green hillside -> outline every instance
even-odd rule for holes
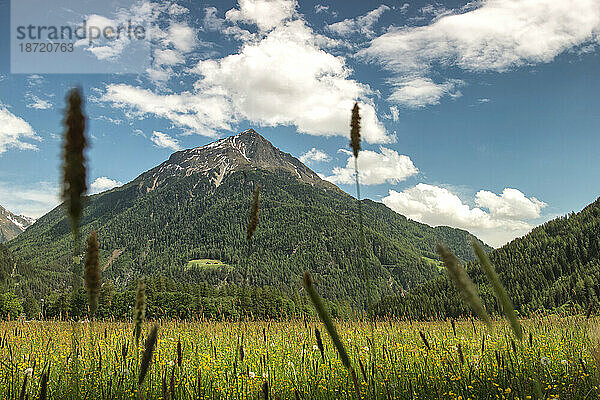
[[[103,275],[118,287],[126,285],[140,275],[152,276],[160,275],[182,282],[206,282],[217,285],[241,282],[245,268],[250,270],[250,284],[258,286],[268,285],[290,292],[298,289],[302,270],[312,270],[323,294],[333,300],[365,298],[366,290],[360,263],[357,206],[355,199],[317,176],[293,157],[279,151],[256,133],[237,137],[236,147],[243,140],[248,141],[243,155],[251,163],[233,168],[215,184],[215,175],[190,172],[190,157],[196,161],[203,148],[175,153],[168,162],[142,175],[127,185],[88,198],[82,219],[82,235],[97,229],[104,261],[112,258]],[[412,288],[438,275],[434,252],[435,244],[441,241],[452,245],[462,259],[470,259],[469,242],[473,237],[465,231],[443,227],[434,228],[408,220],[380,203],[367,200],[363,202],[368,248],[368,264],[375,292],[384,295]],[[56,291],[70,286],[71,239],[68,221],[60,205],[8,245],[15,254],[36,269],[38,277]],[[245,229],[252,191],[257,184],[261,184],[261,203],[260,220],[249,264],[244,264],[247,250]],[[216,259],[234,268],[187,268],[189,260]],[[263,161],[271,156],[270,167],[281,162],[282,168],[262,169],[252,163],[258,153]],[[177,174],[168,171],[181,171],[184,164],[188,170]],[[212,152],[220,145],[213,146],[205,146]]]
[[[536,228],[529,234],[491,252],[490,257],[517,310],[525,314],[540,310],[559,310],[575,306],[580,308],[597,307],[600,294],[600,198],[578,213],[574,213],[548,222]],[[388,297],[379,304],[379,313],[419,317],[468,315],[469,311],[462,302],[445,274],[405,294],[405,297]],[[477,285],[488,310],[499,311],[493,295],[478,264],[471,262],[466,266],[469,274]]]

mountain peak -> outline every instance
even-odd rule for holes
[[[0,205],[0,243],[11,240],[12,239],[24,231],[35,222],[35,219],[27,217],[20,215],[16,215],[7,210]]]
[[[140,190],[144,187],[148,191],[153,190],[172,176],[187,176],[198,174],[207,177],[218,188],[225,178],[235,172],[242,170],[254,170],[259,169],[274,172],[284,171],[290,173],[299,180],[312,185],[333,186],[319,177],[316,173],[290,154],[282,152],[251,127],[239,133],[202,146],[174,153],[166,162],[140,176]]]
[[[260,134],[253,129],[251,128],[250,128],[241,132],[234,136],[241,137],[245,136],[254,137],[259,137],[264,139]]]

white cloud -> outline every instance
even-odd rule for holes
[[[388,135],[378,118],[372,103],[366,96],[372,92],[367,86],[349,78],[351,71],[346,65],[344,58],[335,56],[324,51],[319,47],[318,38],[302,20],[294,20],[274,29],[261,40],[245,43],[240,52],[220,59],[201,61],[194,70],[204,77],[195,84],[199,91],[221,91],[238,115],[250,121],[268,126],[283,125],[295,125],[299,132],[322,136],[348,135],[350,112],[355,99],[360,99],[363,136],[369,143],[384,143],[394,141],[394,137]]]
[[[295,1],[241,0],[238,9],[228,11],[225,20],[217,17],[215,8],[207,8],[204,23],[205,29],[233,35],[243,42],[238,52],[221,58],[203,60],[187,72],[198,74],[193,91],[162,95],[143,88],[120,84],[109,84],[100,99],[125,110],[130,116],[143,117],[150,114],[167,119],[186,131],[215,137],[218,130],[230,130],[230,124],[244,120],[263,126],[292,125],[300,132],[320,136],[347,136],[349,131],[350,113],[354,102],[358,100],[361,110],[363,139],[370,143],[392,143],[396,137],[387,133],[376,112],[370,87],[351,78],[352,71],[347,65],[344,57],[331,54],[323,49],[334,45],[335,41],[314,32],[295,11],[297,5]],[[253,34],[231,25],[235,21],[252,21],[267,30]],[[153,68],[150,72],[156,81],[168,79],[170,73],[161,68]],[[174,55],[161,52],[158,58],[165,64],[179,62]],[[271,12],[276,15],[265,18]]]
[[[300,156],[299,159],[302,163],[309,164],[312,162],[314,162],[329,161],[330,159],[329,155],[322,151],[313,147],[313,148]]]
[[[100,97],[100,101],[109,102],[115,107],[125,110],[130,117],[136,117],[142,119],[147,115],[152,115],[170,120],[174,125],[187,131],[215,138],[217,129],[229,129],[232,121],[232,111],[228,102],[220,95],[208,93],[200,93],[184,92],[177,94],[160,95],[143,88],[122,84],[108,84],[104,94]]]
[[[41,182],[25,187],[19,184],[13,183],[8,184],[4,182],[0,182],[0,204],[7,209],[16,214],[24,215],[29,217],[38,218],[48,212],[61,203],[59,189],[55,184],[51,184],[47,182]]]
[[[36,74],[31,75],[27,76],[27,86],[31,87],[35,87],[41,85],[44,81],[44,77],[40,75]]]
[[[391,116],[393,121],[396,122],[399,120],[399,111],[397,107],[393,106],[391,106],[390,109]]]
[[[548,205],[534,197],[530,198],[525,197],[523,193],[516,189],[509,188],[505,188],[500,196],[491,192],[482,190],[477,193],[475,201],[478,206],[489,209],[491,215],[496,218],[519,219],[534,219],[540,217],[541,209]]]
[[[177,4],[178,3],[172,3],[168,8],[168,13],[172,15],[181,15],[189,13],[189,9],[186,8]]]
[[[180,22],[170,21],[169,29],[165,30],[155,28],[151,29],[153,41],[156,45],[156,49],[154,50],[152,63],[150,67],[145,70],[148,76],[156,85],[162,85],[170,79],[176,74],[174,67],[180,65],[185,65],[186,61],[186,55],[196,48],[199,42],[196,35],[196,29],[192,28],[185,22]]]
[[[156,49],[154,52],[154,63],[161,66],[166,65],[170,66],[184,63],[185,59],[183,55],[179,52],[172,49]]]
[[[10,148],[16,148],[22,150],[39,150],[36,145],[23,141],[24,139],[35,140],[39,141],[41,138],[37,136],[30,124],[20,117],[13,114],[4,106],[0,103],[0,155],[5,152]]]
[[[154,10],[152,4],[145,2],[140,2],[130,10],[122,10],[118,12],[110,18],[104,15],[94,14],[83,16],[88,26],[93,26],[98,28],[102,33],[106,29],[111,27],[126,26],[129,22],[133,25],[146,25],[149,21],[153,21]],[[115,37],[111,40],[106,40],[101,34],[97,39],[92,39],[88,36],[75,42],[75,46],[81,47],[86,51],[94,55],[98,60],[111,61],[117,62],[121,55],[132,42],[129,36],[121,34],[117,38],[114,32]]]
[[[27,105],[28,108],[31,108],[39,110],[44,110],[52,108],[52,103],[46,100],[44,100],[35,95],[31,94],[27,96],[30,101]]]
[[[353,19],[348,19],[335,23],[326,26],[326,29],[339,35],[344,37],[349,36],[354,33],[360,33],[368,37],[372,37],[376,34],[372,29],[372,27],[379,19],[384,12],[390,9],[387,5],[380,5],[379,7],[371,11],[366,14]]]
[[[420,183],[414,187],[398,192],[390,189],[388,196],[383,199],[383,203],[393,210],[414,220],[434,226],[444,225],[468,230],[492,246],[499,246],[530,231],[533,227],[529,221],[540,217],[541,209],[547,205],[535,198],[528,198],[518,190],[506,188],[500,196],[488,191],[481,191],[476,194],[475,202],[479,207],[472,208],[466,204],[456,195],[446,188]]]
[[[408,80],[390,81],[395,88],[389,98],[389,100],[406,106],[412,108],[419,108],[434,104],[439,104],[440,99],[447,94],[453,97],[459,97],[463,94],[456,88],[464,83],[458,80],[450,80],[439,85],[428,78],[417,77]]]
[[[98,177],[90,186],[90,194],[94,194],[106,191],[123,185],[123,183],[107,177]]]
[[[388,32],[374,39],[368,48],[361,51],[360,55],[370,60],[377,61],[396,74],[399,81],[425,77],[434,65],[455,66],[468,71],[505,71],[517,66],[550,62],[558,55],[571,48],[583,46],[597,39],[600,28],[600,3],[596,0],[574,0],[570,1],[540,0],[525,1],[517,0],[485,0],[471,3],[463,9],[435,18],[429,25],[414,27],[391,28]],[[424,96],[436,102],[440,100],[438,96]],[[393,100],[403,102],[403,96],[396,96]]]
[[[284,21],[289,20],[295,15],[298,4],[295,0],[239,0],[239,9],[232,9],[226,12],[225,16],[226,20],[233,22],[241,22],[256,25],[260,30],[265,31],[273,28],[279,25]]]
[[[218,31],[224,35],[231,36],[236,39],[245,41],[253,39],[255,35],[254,35],[248,31],[237,26],[229,26],[227,21],[218,17],[217,16],[218,9],[214,7],[206,7],[205,10],[205,15],[203,23],[205,29],[209,31]]]
[[[166,134],[158,131],[154,131],[150,139],[157,147],[170,149],[176,151],[178,151],[182,149],[177,139],[173,138]]]
[[[189,52],[193,50],[196,44],[196,30],[186,24],[182,23],[171,23],[168,32],[168,36],[164,39],[165,43],[171,44],[178,50],[185,53]]]
[[[359,154],[358,163],[360,183],[364,185],[375,185],[387,183],[395,184],[417,174],[418,170],[408,156],[399,154],[395,151],[384,147],[380,147],[380,152],[376,152],[368,150],[362,150]],[[351,184],[355,182],[354,158],[351,152],[341,149],[340,151],[348,154],[348,159],[345,167],[338,167],[334,168],[332,176],[324,178],[334,183],[343,184]]]
[[[318,4],[314,6],[315,13],[318,14],[322,12],[325,12],[329,10],[329,6],[321,5],[322,4]]]

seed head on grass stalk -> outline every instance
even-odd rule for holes
[[[87,247],[85,263],[85,276],[84,274],[85,287],[88,294],[88,300],[91,314],[94,315],[98,306],[98,301],[101,283],[101,274],[99,260],[99,245],[96,231],[93,231],[88,238],[87,243]]]
[[[359,219],[359,230],[361,251],[360,258],[362,265],[363,278],[367,287],[367,310],[371,305],[372,299],[371,292],[370,277],[366,263],[366,241],[364,231],[364,227],[360,188],[360,184],[358,162],[358,158],[361,147],[360,120],[361,122],[360,110],[357,102],[353,105],[351,120],[350,145],[352,149],[354,157],[355,176]]]
[[[87,146],[87,141],[85,136],[86,118],[82,110],[83,101],[80,88],[74,88],[67,94],[67,108],[64,121],[65,129],[63,151],[62,182],[62,198],[67,209],[67,213],[70,219],[73,238],[73,264],[72,268],[73,290],[73,297],[81,284],[81,270],[80,263],[77,258],[80,246],[79,225],[83,207],[83,197],[87,191],[86,174],[86,163],[84,151]]]
[[[78,87],[70,90],[67,96],[67,108],[64,123],[66,129],[64,138],[63,159],[62,197],[66,204],[67,209],[71,222],[72,231],[75,236],[78,234],[79,222],[82,211],[82,196],[84,196],[87,190],[86,175],[86,163],[84,151],[87,146],[87,141],[85,136],[86,122],[86,118],[82,110],[83,101],[81,91]]]
[[[314,283],[311,274],[306,270],[303,275],[303,280],[304,286],[321,320],[325,326],[332,340],[344,367],[349,371],[353,380],[355,387],[356,393],[360,398],[360,390],[354,369],[352,367],[350,359],[330,316],[325,307],[324,303],[314,287]]]
[[[142,386],[146,375],[150,367],[157,340],[158,326],[154,325],[151,330],[146,340],[145,344],[145,348],[140,365],[140,370],[138,380],[138,386]]]
[[[491,327],[490,317],[485,309],[472,281],[465,270],[456,257],[448,248],[442,245],[438,244],[436,248],[437,252],[441,256],[450,278],[458,290],[464,302],[468,304],[480,319],[490,327]]]
[[[261,187],[259,183],[254,190],[247,228],[247,240],[250,241],[256,230],[258,225],[258,218],[260,202],[260,191]]]
[[[317,344],[317,346],[322,356],[323,362],[325,361],[324,356],[324,348],[322,340],[321,334],[318,328],[315,328],[315,336]]]
[[[136,299],[134,311],[134,335],[136,344],[136,348],[138,346],[141,333],[142,325],[144,321],[145,317],[146,301],[145,286],[144,282],[140,280],[138,283],[136,295]]]
[[[477,242],[473,241],[472,244],[475,252],[487,278],[490,283],[491,284],[495,294],[501,304],[505,314],[509,321],[512,329],[515,335],[519,340],[523,340],[523,333],[521,325],[516,316],[512,302],[493,267],[487,255],[481,246]]]
[[[356,101],[352,109],[351,130],[351,140],[350,145],[353,150],[354,157],[357,158],[361,147],[360,122],[361,118],[359,114],[359,107]]]

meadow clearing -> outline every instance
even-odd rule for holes
[[[198,320],[194,321],[156,321],[145,323],[143,336],[147,335],[149,326],[156,324],[159,328],[154,358],[142,385],[138,385],[139,367],[144,347],[144,336],[135,348],[132,323],[110,322],[15,321],[0,323],[1,342],[0,347],[0,389],[3,399],[39,399],[44,371],[49,371],[46,398],[57,399],[341,399],[358,398],[348,370],[343,366],[329,337],[318,321],[296,320],[284,322],[253,321],[227,322]],[[528,399],[545,398],[577,399],[596,398],[599,394],[596,362],[595,318],[549,316],[523,320],[524,341],[515,340],[506,321],[495,321],[491,330],[478,321],[462,320],[456,322],[360,321],[337,321],[336,325],[356,371],[362,399]],[[323,354],[316,336],[315,327],[322,338]]]

